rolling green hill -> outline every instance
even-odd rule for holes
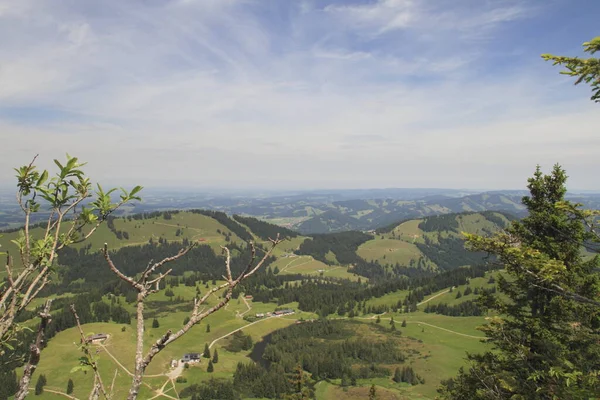
[[[482,259],[480,254],[468,252],[464,249],[462,233],[490,234],[506,227],[512,218],[509,214],[487,211],[479,213],[470,213],[448,214],[405,221],[399,224],[394,224],[378,230],[374,238],[361,244],[357,251],[358,255],[368,261],[375,261],[390,268],[401,266],[435,271],[441,269],[449,269],[476,263]]]
[[[76,397],[83,398],[90,383],[90,376],[69,373],[77,364],[77,333],[69,319],[68,306],[73,301],[82,314],[86,333],[107,333],[109,337],[105,344],[96,346],[104,379],[110,381],[117,370],[115,389],[119,397],[125,392],[131,376],[135,295],[114,277],[97,251],[105,242],[111,247],[113,260],[126,273],[132,275],[144,268],[149,259],[159,259],[177,251],[183,242],[200,241],[199,245],[183,259],[169,265],[174,269],[160,292],[152,296],[147,308],[147,345],[168,329],[174,330],[183,323],[193,297],[218,284],[224,269],[220,246],[227,245],[232,251],[231,267],[235,274],[249,261],[244,241],[252,238],[259,247],[278,232],[292,236],[278,248],[266,269],[245,282],[227,307],[163,352],[149,370],[142,395],[149,397],[178,393],[193,384],[209,386],[210,378],[230,379],[236,374],[238,363],[249,363],[248,352],[229,351],[227,336],[240,328],[256,342],[270,333],[315,317],[354,318],[357,324],[347,326],[365,335],[402,351],[409,349],[405,363],[389,362],[370,372],[354,360],[348,358],[345,373],[355,375],[356,386],[342,390],[346,381],[336,377],[325,382],[315,376],[317,396],[336,396],[351,399],[373,384],[390,399],[404,397],[433,398],[440,379],[449,378],[462,364],[465,349],[477,350],[484,348],[474,327],[484,322],[482,314],[473,314],[473,292],[457,299],[447,290],[455,284],[464,294],[468,277],[473,277],[472,287],[489,287],[482,270],[455,267],[477,262],[481,257],[466,252],[462,246],[461,232],[490,233],[505,226],[511,217],[495,212],[451,214],[404,221],[374,233],[346,232],[306,236],[251,218],[229,218],[224,212],[196,211],[160,212],[115,218],[101,228],[89,243],[62,251],[59,257],[61,267],[48,288],[48,296],[55,298],[54,320],[48,348],[38,370],[47,377],[48,383],[41,399],[60,399],[69,378],[73,379]],[[210,351],[218,350],[220,359],[212,373],[206,371],[206,362],[173,373],[168,364],[186,352],[201,352],[205,343],[213,343]],[[391,380],[394,369],[410,366],[424,381],[414,385]],[[274,311],[276,307],[296,309],[296,314],[282,318],[262,318],[255,315]],[[0,240],[4,249],[15,251],[10,242],[19,232],[7,232]],[[35,324],[34,307],[41,305],[41,298],[31,305],[30,325]],[[388,328],[391,317],[397,321],[398,334]],[[382,325],[375,327],[375,313],[382,313]],[[407,301],[413,305],[403,314],[401,305]],[[466,317],[453,317],[441,314],[459,312]],[[213,304],[220,298],[217,292],[208,304]],[[407,319],[407,327],[400,327],[401,318]],[[36,228],[33,235],[41,235],[41,228]],[[151,329],[155,318],[160,327]],[[416,304],[430,302],[430,308]],[[177,383],[170,373],[180,376]],[[439,275],[431,274],[448,269]]]

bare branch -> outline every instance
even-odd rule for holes
[[[70,307],[71,312],[76,320],[76,324],[78,328],[80,334],[81,340],[81,350],[84,354],[87,360],[88,365],[92,368],[95,378],[94,382],[94,386],[90,394],[90,398],[98,398],[98,392],[102,393],[105,399],[109,400],[110,398],[106,392],[98,368],[98,366],[92,355],[88,346],[89,342],[85,335],[81,325],[79,317],[74,306],[73,303]]]
[[[109,255],[107,243],[105,243],[102,252],[111,270],[121,279],[127,282],[133,286],[133,287],[138,288],[140,285],[131,278],[123,274],[114,264]]]
[[[221,246],[222,252],[226,253],[226,258],[225,263],[227,276],[225,277],[224,277],[227,282],[232,283],[233,280],[230,266],[231,258],[230,250],[226,247],[225,246]]]
[[[15,400],[24,400],[29,391],[29,386],[32,376],[35,371],[40,360],[40,355],[43,345],[46,329],[51,319],[50,310],[52,301],[51,299],[46,301],[43,309],[39,315],[41,319],[35,342],[30,347],[30,351],[29,360],[24,369],[23,375],[19,383],[19,388],[15,396]]]
[[[271,240],[272,246],[258,263],[254,265],[256,250],[253,243],[250,243],[251,251],[251,260],[243,272],[239,275],[237,279],[229,281],[210,290],[199,300],[195,300],[194,306],[190,320],[184,327],[174,334],[170,330],[158,340],[150,349],[142,361],[140,367],[143,372],[155,356],[165,347],[185,334],[194,326],[210,315],[224,307],[230,300],[232,296],[234,288],[243,280],[258,270],[264,263],[272,253],[274,249],[281,241],[278,236],[275,240]],[[198,312],[199,308],[211,295],[220,290],[227,288],[226,294],[220,302],[214,306],[204,311]],[[230,262],[229,251],[226,251],[226,268],[228,268]],[[227,274],[230,276],[230,270]],[[135,399],[131,396],[130,399]]]
[[[170,262],[175,261],[180,258],[187,254],[195,245],[194,243],[187,247],[180,249],[176,255],[169,257],[165,258],[159,262],[155,263],[152,267],[146,269],[142,274],[137,283],[145,282],[148,277],[156,270],[161,267],[166,263]]]

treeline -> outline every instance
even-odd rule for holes
[[[445,231],[456,231],[459,226],[457,219],[457,214],[453,213],[451,214],[447,214],[436,216],[427,217],[423,221],[419,223],[418,228],[426,232]]]
[[[108,267],[102,254],[98,252],[91,252],[89,246],[81,249],[64,248],[59,255],[60,269],[62,286],[56,290],[76,292],[88,290],[102,286],[107,282],[117,279],[114,274]],[[132,276],[143,271],[149,260],[159,260],[176,254],[181,248],[189,245],[188,239],[184,239],[180,243],[173,242],[151,243],[141,246],[127,246],[111,252],[111,257],[116,266],[125,274]],[[169,268],[172,268],[172,275],[182,275],[186,272],[195,272],[209,279],[220,279],[224,270],[224,259],[222,255],[217,255],[209,245],[197,245],[185,256],[169,264]],[[250,259],[250,253],[248,249],[232,242],[229,246],[232,254],[231,263],[232,272],[239,273],[246,267]],[[266,261],[267,266],[275,259],[271,257]]]
[[[125,231],[121,231],[116,229],[114,222],[116,218],[116,217],[109,216],[106,221],[107,226],[110,231],[116,236],[118,240],[124,240],[122,239],[128,240],[129,238],[129,233]]]
[[[463,285],[473,278],[484,276],[488,268],[484,266],[477,266],[452,270],[431,276],[421,276],[412,278],[396,277],[385,280],[376,281],[369,285],[365,283],[331,278],[281,275],[275,275],[270,271],[266,271],[243,282],[241,290],[248,294],[253,295],[255,301],[285,304],[292,302],[298,302],[298,308],[303,311],[315,312],[321,316],[333,314],[355,316],[360,312],[365,313],[376,313],[385,312],[393,309],[408,312],[416,311],[416,304],[422,301],[426,296],[448,287]],[[380,297],[401,290],[411,289],[407,297],[396,304],[369,307],[365,304],[367,300]]]
[[[309,255],[322,262],[329,265],[334,264],[325,257],[330,251],[334,254],[339,264],[352,264],[365,261],[357,255],[356,252],[359,246],[366,241],[373,239],[374,236],[356,231],[349,231],[338,233],[313,235],[313,239],[307,239],[301,244],[297,254],[304,255]]]
[[[455,305],[448,305],[447,303],[431,304],[427,303],[427,305],[423,311],[427,313],[434,313],[449,316],[480,316],[484,314],[485,310],[477,300],[467,300]],[[496,293],[496,286],[488,289],[484,288],[476,288],[471,292],[469,286],[465,291],[464,295],[468,295],[472,293],[476,295],[483,294],[491,295]],[[461,291],[457,292],[456,298],[462,297]]]
[[[269,238],[275,239],[278,233],[281,238],[294,238],[300,235],[298,233],[289,229],[265,222],[253,217],[245,217],[238,215],[234,215],[233,218],[236,221],[247,226],[256,235],[260,238],[264,240],[269,240]]]
[[[234,374],[233,386],[245,398],[280,398],[286,394],[297,392],[301,389],[292,383],[299,368],[310,373],[311,379],[307,382],[309,386],[318,381],[326,379],[342,379],[342,384],[356,383],[356,379],[368,379],[378,377],[390,377],[391,371],[383,365],[403,363],[406,358],[405,354],[399,349],[399,342],[395,338],[364,340],[357,338],[352,322],[344,321],[320,320],[291,326],[279,330],[270,335],[270,343],[266,346],[262,357],[267,361],[268,367],[252,364],[239,363]]]
[[[415,243],[421,252],[438,266],[441,270],[446,270],[458,268],[467,265],[474,265],[482,263],[487,254],[482,252],[467,251],[464,246],[464,239],[450,237],[444,238],[439,233],[436,243],[426,236],[423,236],[425,243]]]

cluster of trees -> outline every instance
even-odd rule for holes
[[[420,222],[418,228],[426,232],[445,231],[456,231],[459,227],[457,219],[458,214],[447,214],[436,216],[432,216],[425,218],[421,223]]]
[[[445,237],[438,235],[437,240],[433,241],[426,236],[423,236],[425,243],[414,243],[423,254],[437,265],[442,270],[456,269],[462,266],[471,265],[477,265],[483,263],[487,254],[483,252],[471,252],[465,251],[465,243],[462,237]]]
[[[121,231],[116,229],[114,222],[116,218],[114,217],[108,217],[106,223],[107,226],[110,231],[120,240],[124,239],[127,240],[129,239],[129,233],[125,231]]]
[[[278,234],[284,237],[289,238],[294,238],[300,235],[298,233],[289,229],[268,223],[252,217],[245,217],[238,215],[234,215],[233,218],[236,221],[247,226],[253,233],[263,240],[267,240],[270,238],[275,238]]]
[[[241,398],[238,393],[234,388],[232,380],[211,378],[210,380],[197,384],[193,384],[181,390],[179,396],[183,398],[191,397],[191,400],[203,400],[226,399],[237,400]]]
[[[565,199],[567,178],[563,169],[557,164],[547,176],[538,167],[533,177],[528,180],[530,195],[522,198],[529,214],[520,221],[514,221],[509,228],[493,237],[468,236],[468,242],[472,249],[492,253],[505,268],[512,279],[498,277],[498,290],[503,296],[483,296],[484,305],[498,314],[483,328],[492,349],[482,354],[469,354],[469,367],[460,369],[457,377],[444,382],[439,392],[446,398],[455,399],[527,398],[532,399],[560,398],[579,399],[596,398],[600,390],[598,376],[600,369],[600,298],[600,257],[583,259],[581,249],[591,242],[600,240],[595,227],[597,212],[585,211]],[[600,51],[600,37],[597,44]]]
[[[393,380],[398,383],[404,382],[412,385],[423,384],[425,383],[424,379],[414,372],[413,368],[409,366],[405,366],[401,368],[396,368],[394,373]]]
[[[423,312],[429,313],[433,313],[450,316],[479,316],[484,314],[484,311],[478,302],[472,300],[468,300],[455,305],[448,305],[447,303],[431,304],[427,304]]]
[[[234,352],[239,352],[243,350],[246,351],[252,349],[253,341],[251,335],[243,333],[243,331],[239,330],[229,337],[227,343],[224,347],[229,351]]]
[[[277,331],[270,336],[270,342],[265,348],[263,356],[267,366],[251,363],[239,363],[236,368],[232,386],[237,395],[242,397],[298,399],[313,398],[314,383],[323,379],[341,379],[343,386],[356,385],[356,380],[391,376],[390,370],[383,365],[404,362],[405,355],[398,349],[399,345],[392,340],[372,341],[357,340],[351,323],[342,321],[321,320],[314,322],[295,325]],[[306,379],[303,371],[311,372],[311,379]],[[407,373],[404,378],[410,378]]]
[[[326,255],[330,252],[334,254],[338,263],[343,265],[359,263],[357,262],[365,261],[357,255],[356,251],[361,244],[369,240],[373,239],[373,236],[365,233],[354,231],[336,233],[313,235],[313,239],[307,239],[301,244],[297,253],[303,255],[309,255],[326,264],[331,265],[332,261],[327,259]]]
[[[399,348],[396,340],[389,338],[385,340],[369,340],[357,339],[351,323],[345,321],[319,320],[314,322],[306,322],[276,331],[272,334],[270,343],[266,346],[262,357],[269,363],[275,363],[283,367],[284,371],[288,373],[293,372],[296,365],[300,364],[304,370],[310,372],[314,380],[342,378],[344,376],[356,376],[357,365],[366,366],[404,362],[406,356]]]
[[[64,292],[77,290],[84,291],[90,290],[99,286],[106,287],[109,282],[116,282],[117,280],[111,270],[106,267],[106,262],[102,254],[87,248],[75,249],[66,247],[60,252],[61,271],[63,280],[53,288],[58,292]],[[191,244],[186,238],[180,243],[151,243],[141,246],[126,246],[109,253],[116,264],[123,266],[123,273],[134,275],[140,272],[150,259],[162,259],[178,252],[182,245],[185,247]],[[207,279],[220,279],[222,274],[223,257],[219,255],[208,245],[198,245],[191,249],[187,257],[181,258],[171,264],[172,275],[181,276],[186,272],[195,272],[194,278],[189,278],[186,282],[196,278]],[[236,244],[230,244],[230,248],[232,252],[231,267],[233,273],[238,273],[246,267],[249,261],[249,255],[246,247]],[[273,261],[274,257],[268,257],[267,265]],[[195,286],[196,282],[191,282],[191,286]],[[71,286],[74,281],[78,283]]]

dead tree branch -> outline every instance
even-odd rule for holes
[[[248,264],[235,280],[231,270],[231,255],[229,249],[222,247],[225,256],[225,269],[227,274],[223,276],[225,282],[209,291],[199,299],[194,299],[194,306],[188,322],[177,332],[168,331],[157,340],[144,355],[143,341],[144,337],[144,309],[147,296],[158,291],[159,284],[172,270],[160,273],[159,269],[168,263],[176,260],[184,256],[193,248],[194,244],[182,249],[175,255],[164,259],[156,263],[150,262],[141,274],[138,279],[125,275],[116,267],[110,257],[106,243],[102,251],[109,267],[117,276],[137,290],[137,305],[136,309],[137,325],[137,338],[135,362],[135,369],[129,393],[127,400],[133,400],[137,399],[145,371],[155,356],[167,346],[185,334],[195,325],[199,323],[205,318],[224,307],[230,300],[237,285],[245,279],[255,273],[265,262],[270,256],[277,245],[282,241],[278,236],[274,239],[270,239],[271,245],[259,262],[255,264],[256,256],[256,249],[253,243],[248,243],[251,250],[251,258]],[[213,293],[226,288],[226,294],[219,303],[207,309],[201,308]],[[150,276],[157,273],[159,274],[154,278]]]
[[[35,342],[30,347],[29,361],[28,362],[24,369],[23,375],[19,383],[19,388],[15,396],[15,400],[24,400],[29,391],[29,386],[32,377],[39,363],[41,351],[43,347],[46,329],[51,319],[50,311],[52,300],[47,300],[42,310],[39,315],[41,320],[38,329]]]
[[[73,304],[69,307],[75,319],[80,335],[81,351],[83,352],[85,359],[85,363],[84,367],[89,367],[92,369],[94,376],[94,384],[90,395],[90,399],[97,399],[101,392],[106,400],[110,400],[111,397],[106,392],[94,355],[91,353],[89,345],[90,341],[85,335],[80,322],[80,319]]]

